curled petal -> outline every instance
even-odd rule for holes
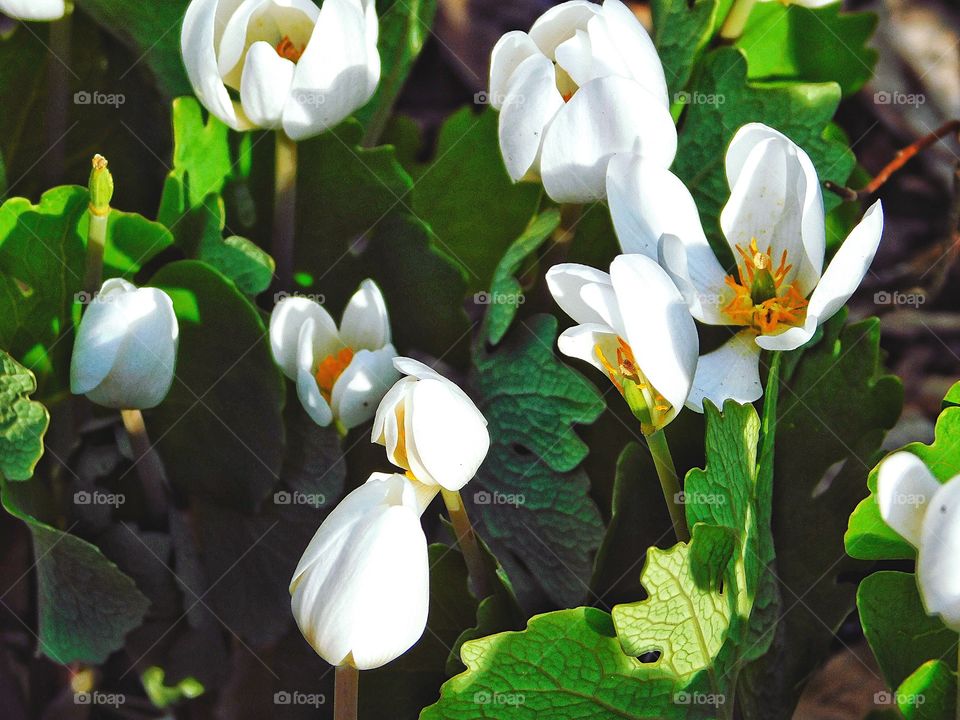
[[[881,516],[888,525],[916,548],[921,548],[923,522],[925,514],[932,498],[941,486],[920,458],[911,453],[902,451],[888,456],[878,467],[877,490],[877,499]]]
[[[955,477],[940,487],[932,498],[924,519],[920,549],[917,564],[917,575],[922,598],[928,613],[939,615],[947,626],[954,630],[960,630],[960,573],[956,572],[957,559],[960,554],[960,524],[957,520],[960,509],[960,481]]]
[[[350,300],[343,314],[340,326],[340,337],[347,346],[355,349],[378,350],[391,342],[391,335],[389,317],[383,296],[378,286],[371,279],[365,279]]]
[[[310,299],[299,297],[288,297],[283,299],[275,306],[270,318],[269,331],[271,348],[274,359],[288,378],[297,379],[297,360],[301,330],[307,319],[312,319],[316,326],[315,334],[321,338],[320,351],[327,350],[320,357],[324,357],[343,346],[339,339],[335,322],[326,310],[318,303]]]
[[[334,413],[347,429],[361,425],[375,415],[378,405],[389,389],[400,377],[392,362],[397,353],[394,347],[389,344],[382,348],[374,351],[364,349],[357,352],[348,366],[339,377],[334,385],[331,396],[331,405]]]
[[[760,349],[754,341],[754,335],[749,331],[741,331],[719,348],[700,357],[692,389],[687,402],[688,407],[703,413],[703,400],[708,399],[718,407],[722,407],[725,400],[730,399],[740,403],[750,403],[760,398],[763,392],[759,374]]]

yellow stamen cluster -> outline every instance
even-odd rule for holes
[[[631,382],[643,395],[648,411],[654,416],[658,417],[668,412],[671,408],[670,404],[647,380],[640,370],[630,347],[623,339],[618,337],[617,360],[616,366],[612,365],[605,356],[600,346],[596,345],[594,350],[597,357],[607,373],[611,381],[622,395],[627,396],[626,380]]]
[[[798,325],[804,321],[808,302],[800,293],[794,282],[784,287],[785,280],[793,266],[787,263],[787,252],[783,252],[778,266],[774,269],[769,246],[766,252],[760,252],[754,237],[747,249],[735,246],[742,262],[738,262],[738,278],[727,275],[725,282],[734,291],[734,297],[722,310],[736,324],[750,327],[762,334],[771,334],[781,329]]]
[[[315,372],[316,381],[323,397],[330,402],[334,384],[353,359],[355,353],[349,348],[344,348],[336,353],[329,355],[320,362]]]
[[[306,48],[298,48],[288,36],[284,36],[276,47],[277,54],[281,57],[289,60],[294,63],[298,62]]]

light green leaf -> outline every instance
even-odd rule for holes
[[[652,0],[651,5],[653,21],[653,39],[663,66],[672,103],[685,99],[679,93],[683,90],[690,78],[695,66],[712,36],[718,13],[718,0],[697,0],[692,4],[684,0]]]
[[[231,236],[220,240],[206,239],[200,243],[199,258],[212,266],[232,280],[243,293],[254,296],[264,291],[269,287],[274,275],[275,263],[272,257],[248,239],[238,236]]]
[[[498,344],[506,333],[524,299],[522,285],[515,276],[525,260],[538,251],[560,224],[560,212],[551,209],[535,218],[520,237],[511,245],[495,270],[489,293],[478,293],[476,297],[481,300],[486,299],[490,306],[485,317],[485,334],[489,342],[494,345]]]
[[[479,407],[488,421],[492,448],[466,496],[472,518],[514,582],[522,603],[530,600],[536,585],[556,604],[575,604],[586,592],[594,554],[601,540],[602,528],[599,512],[589,494],[589,479],[579,466],[587,454],[587,446],[571,431],[573,424],[593,423],[605,407],[594,386],[580,374],[559,362],[553,350],[558,322],[551,316],[539,315],[516,324],[494,352],[487,351],[481,342],[475,345],[470,385]]]
[[[877,24],[877,16],[872,13],[844,13],[840,2],[817,8],[807,8],[796,4],[758,3],[751,12],[748,23],[735,45],[746,53],[750,80],[789,82],[838,82],[845,96],[857,92],[872,76],[878,55],[877,51],[867,46]],[[816,50],[811,53],[811,43],[815,43]]]
[[[111,210],[108,220],[104,259],[104,277],[122,277],[133,282],[134,278],[150,260],[173,244],[173,235],[164,225],[149,220],[137,214]],[[86,237],[86,220],[83,229]]]
[[[935,660],[923,664],[900,685],[894,699],[905,720],[938,720],[955,717],[957,698],[957,675],[947,662]]]
[[[33,474],[34,468],[44,452],[43,437],[49,424],[49,414],[41,403],[30,400],[29,396],[36,391],[36,380],[31,372],[18,363],[5,352],[0,351],[0,474],[9,480],[18,481],[28,480]]]

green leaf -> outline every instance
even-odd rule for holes
[[[929,660],[945,660],[955,663],[957,644],[957,633],[948,629],[939,618],[930,616],[926,612],[919,594],[915,574],[880,570],[861,581],[857,594],[857,603],[865,635],[889,687],[896,688],[921,665]]]
[[[430,34],[437,8],[436,0],[382,0],[378,4],[379,22],[380,26],[378,44],[382,68],[379,85],[373,98],[354,115],[365,127],[363,144],[367,146],[374,145],[383,132],[391,116],[394,104]]]
[[[702,685],[680,686],[667,670],[656,664],[642,664],[622,652],[608,614],[595,608],[577,608],[534,616],[525,631],[504,633],[466,643],[460,652],[468,670],[443,685],[439,702],[423,711],[420,720],[476,720],[481,719],[513,720],[522,716],[549,718],[553,720],[579,720],[583,718],[662,718],[666,720],[702,718],[715,707],[687,703],[695,689],[699,700],[708,698]]]
[[[478,293],[478,299],[485,300],[490,306],[485,317],[485,336],[492,345],[498,344],[509,328],[518,310],[519,305],[524,301],[523,287],[516,274],[525,260],[538,251],[560,224],[560,213],[556,210],[550,210],[535,218],[520,237],[511,245],[495,270],[489,293]]]
[[[701,99],[687,106],[673,170],[687,185],[696,200],[707,235],[718,252],[729,253],[719,229],[719,214],[729,196],[724,164],[726,150],[735,132],[747,122],[761,122],[782,131],[809,154],[822,181],[831,180],[843,185],[853,168],[855,160],[847,145],[830,138],[824,133],[840,101],[840,89],[835,83],[766,85],[747,83],[747,60],[739,50],[724,48],[712,52],[704,58],[701,71],[691,89]],[[829,193],[823,198],[828,211],[840,201]]]
[[[112,0],[78,0],[78,6],[123,43],[129,46],[134,55],[151,69],[161,90],[170,97],[192,93],[192,88],[186,75],[180,50],[180,28],[189,0],[169,0],[163,3],[119,2]]]
[[[19,361],[24,362],[39,375],[46,373],[55,362],[50,350],[71,324],[71,310],[76,294],[81,290],[85,261],[84,237],[88,196],[84,187],[64,186],[46,192],[37,206],[22,198],[11,198],[0,207],[0,345]],[[60,343],[59,354],[69,353],[69,343]],[[57,369],[65,382],[67,368],[61,363]],[[24,360],[30,352],[32,363]]]
[[[156,440],[172,483],[178,491],[235,507],[252,509],[266,496],[278,479],[284,449],[284,428],[281,413],[284,402],[284,383],[268,346],[267,331],[258,311],[226,277],[199,261],[179,261],[166,266],[153,277],[150,283],[171,295],[179,323],[180,333],[176,378],[168,396],[158,408],[149,412],[147,424]],[[204,462],[197,462],[197,439],[202,439]]]
[[[272,257],[248,239],[238,236],[231,236],[220,240],[206,239],[201,242],[198,258],[211,265],[233,281],[241,292],[251,296],[256,296],[268,288],[274,276],[275,263]]]
[[[149,220],[137,214],[111,210],[108,220],[104,257],[104,278],[121,277],[134,282],[136,276],[149,261],[173,244],[173,235],[164,225]],[[83,230],[86,237],[85,220]]]
[[[867,45],[877,25],[877,16],[872,13],[842,13],[840,2],[817,8],[807,8],[796,4],[762,3],[754,7],[742,34],[734,45],[746,52],[750,80],[789,82],[838,82],[845,96],[857,92],[872,76],[879,53]]]
[[[701,55],[712,37],[718,9],[718,0],[697,0],[692,4],[684,0],[652,0],[651,5],[653,21],[653,40],[663,65],[671,100],[676,101],[684,97],[677,94],[686,86]]]
[[[467,276],[470,291],[475,292],[488,288],[498,263],[512,243],[522,234],[536,211],[541,193],[540,185],[529,183],[513,184],[502,162],[497,133],[498,114],[489,108],[479,116],[466,107],[447,119],[440,131],[435,159],[415,171],[417,182],[412,193],[412,211],[431,227],[433,243],[462,267]]]
[[[861,501],[849,519],[849,525],[844,539],[847,552],[853,557],[869,560],[894,559],[913,559],[916,555],[915,549],[885,523],[880,515],[876,494],[878,468],[874,468],[866,479],[870,495]],[[930,446],[919,443],[913,443],[902,449],[919,456],[940,482],[945,482],[960,473],[960,454],[957,449],[960,438],[960,407],[948,406],[937,419],[934,442]]]
[[[750,717],[770,718],[773,707],[780,711],[775,717],[789,717],[804,679],[819,665],[834,640],[834,633],[853,608],[855,585],[838,581],[846,573],[862,571],[856,563],[842,559],[842,538],[850,511],[860,499],[868,471],[875,462],[885,433],[897,420],[902,402],[902,387],[896,378],[883,374],[880,359],[880,327],[876,318],[845,326],[846,312],[842,311],[824,325],[818,337],[802,349],[783,355],[783,378],[777,423],[773,489],[773,528],[780,593],[786,609],[773,646],[752,671],[751,690],[740,693],[740,705]]]
[[[957,698],[956,690],[958,678],[948,663],[941,661],[929,661],[920,667],[900,685],[894,698],[905,720],[939,720],[955,717]]]
[[[6,352],[0,351],[0,474],[8,480],[19,481],[28,480],[33,474],[34,468],[44,452],[43,437],[49,424],[49,415],[43,404],[28,399],[36,390],[36,380],[30,371],[18,363]]]
[[[36,518],[41,507],[52,502],[35,478],[31,482],[10,484],[0,479],[3,506],[7,511],[27,524],[32,536],[37,581],[38,629],[39,651],[56,662],[63,664],[78,662],[98,664],[105,662],[111,653],[123,647],[125,635],[141,623],[150,603],[129,577],[124,574],[93,545]]]
[[[558,322],[551,316],[539,315],[517,324],[493,353],[478,344],[474,349],[470,388],[488,423],[492,446],[466,499],[472,506],[469,513],[516,585],[521,602],[529,602],[538,584],[554,604],[574,604],[586,593],[593,557],[601,539],[602,526],[598,509],[589,495],[589,479],[579,466],[589,449],[572,431],[573,424],[593,423],[605,407],[594,386],[577,372],[559,362],[553,351]]]

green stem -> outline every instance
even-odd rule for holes
[[[733,6],[729,12],[720,31],[720,37],[728,41],[733,41],[740,37],[742,33],[753,8],[757,0],[734,0]]]
[[[662,430],[658,430],[646,436],[649,449],[654,462],[661,485],[664,497],[678,541],[683,542],[688,542],[690,537],[685,518],[684,506],[680,498],[681,489],[678,477],[665,435]]]
[[[357,720],[358,711],[359,670],[348,664],[336,666],[335,673],[334,720]]]
[[[90,211],[87,244],[86,266],[84,282],[84,288],[91,296],[99,290],[102,282],[102,271],[109,209],[104,215],[99,214],[91,207]]]
[[[141,411],[137,409],[121,410],[121,416],[133,448],[135,465],[142,485],[148,518],[152,525],[160,526],[167,516],[167,483],[164,469],[160,458],[150,441]]]
[[[471,579],[478,598],[483,599],[492,594],[492,590],[489,586],[486,568],[477,538],[469,519],[459,491],[440,490],[457,538],[458,545],[462,553]]]
[[[955,716],[957,720],[960,720],[960,640],[958,640],[957,651],[958,649],[958,664],[957,671],[956,694],[956,709]]]
[[[276,131],[275,170],[275,189],[274,218],[272,244],[272,254],[276,263],[276,271],[279,287],[284,290],[291,290],[293,281],[293,264],[296,211],[297,161],[297,144],[282,131]]]

